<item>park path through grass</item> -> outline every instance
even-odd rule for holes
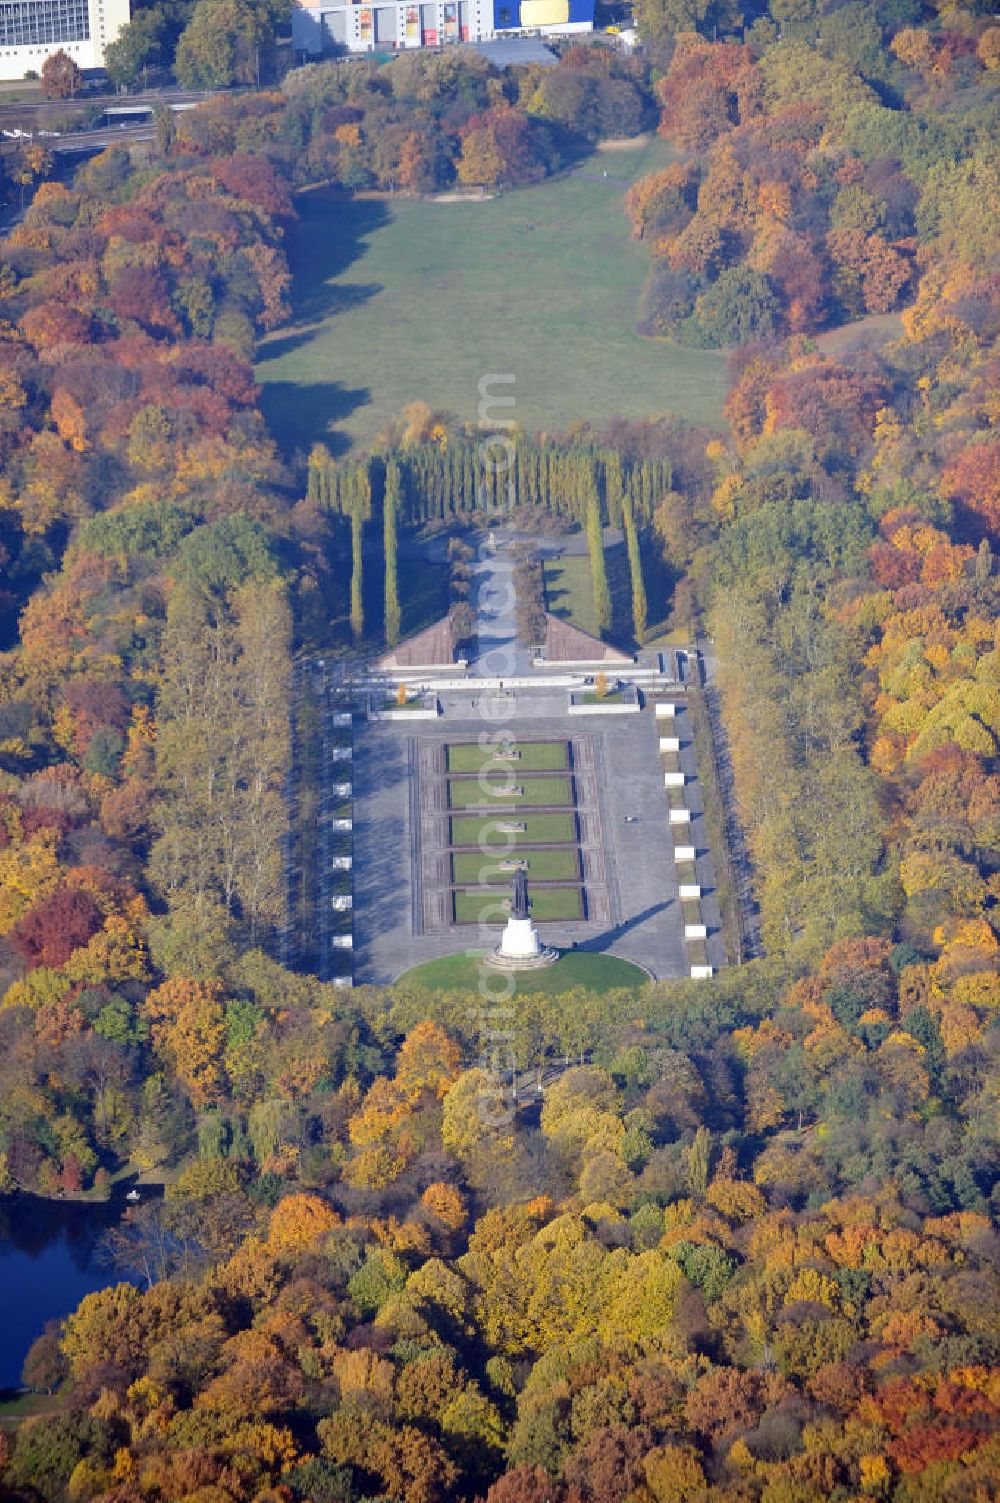
[[[370,442],[403,405],[418,398],[475,422],[481,376],[514,373],[515,420],[527,430],[557,430],[582,419],[601,420],[616,414],[637,417],[671,413],[720,427],[725,388],[725,358],[720,352],[687,350],[634,333],[641,289],[649,267],[648,251],[632,239],[622,200],[630,182],[670,161],[668,144],[654,138],[628,148],[595,153],[565,176],[483,202],[440,203],[369,197],[353,199],[339,190],[321,190],[299,195],[300,221],[289,238],[294,277],[292,322],[263,341],[257,368],[264,412],[286,453],[324,439],[336,449]]]

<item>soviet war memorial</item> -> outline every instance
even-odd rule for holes
[[[986,1503],[1000,1492],[1000,981],[1000,586],[998,16],[976,0],[6,0],[0,8],[0,1503]]]

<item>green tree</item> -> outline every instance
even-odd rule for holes
[[[163,15],[158,7],[137,11],[129,22],[121,27],[117,37],[106,45],[104,53],[106,71],[113,84],[120,90],[128,88],[138,80],[144,68],[159,55],[163,34]]]
[[[643,577],[640,551],[631,498],[626,496],[622,500],[622,509],[626,544],[630,570],[633,624],[634,635],[637,643],[641,644],[644,639],[647,625],[647,599]]]
[[[175,59],[175,71],[179,83],[185,88],[226,88],[238,83],[253,84],[258,76],[260,48],[272,40],[273,34],[267,10],[243,0],[199,0],[178,43]]]
[[[742,264],[723,271],[718,280],[697,299],[692,320],[702,342],[711,347],[728,347],[743,344],[754,339],[767,338],[776,331],[781,306],[766,275]]]
[[[288,694],[290,678],[290,615],[283,583],[275,577],[246,578],[219,596],[210,587],[238,577],[246,566],[243,558],[227,556],[219,546],[193,548],[186,558],[186,578],[173,589],[163,641],[164,668],[158,702],[157,772],[161,794],[158,817],[161,834],[151,854],[150,873],[174,907],[196,921],[201,914],[211,923],[218,906],[245,921],[251,939],[281,922],[284,911],[283,843],[286,817],[283,784],[290,756]],[[267,567],[267,554],[257,561]]]
[[[711,36],[716,28],[725,29],[738,25],[741,18],[735,0],[636,0],[634,12],[637,25],[645,41],[665,41],[682,32],[698,32]]]
[[[362,515],[360,505],[355,504],[351,512],[351,545],[352,561],[350,607],[350,621],[352,633],[355,641],[360,641],[364,633],[363,576],[363,546]]]
[[[595,493],[588,502],[586,522],[588,547],[591,567],[594,607],[594,618],[598,634],[603,635],[611,626],[611,600],[607,577],[599,504]]]
[[[384,523],[385,592],[384,616],[385,640],[390,647],[399,641],[401,623],[401,610],[398,586],[398,564],[397,555],[398,513],[401,491],[401,474],[399,464],[392,459],[386,468],[383,517]]]

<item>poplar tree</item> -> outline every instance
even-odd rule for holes
[[[627,496],[622,498],[622,514],[631,581],[633,628],[636,643],[641,644],[645,635],[647,623],[647,600],[642,572],[641,559],[637,532],[631,500]]]
[[[351,534],[352,562],[350,612],[350,621],[352,633],[355,641],[360,641],[364,631],[363,582],[362,516],[360,503],[356,498],[351,510]]]
[[[623,520],[622,505],[624,491],[622,469],[620,456],[617,450],[610,450],[605,452],[603,459],[605,498],[609,525],[617,527]]]
[[[401,622],[401,612],[398,589],[397,540],[397,524],[401,485],[400,467],[395,460],[390,460],[386,468],[383,510],[385,577],[384,618],[385,638],[388,645],[393,646],[399,641]]]
[[[595,622],[598,635],[603,635],[611,626],[611,602],[605,562],[599,505],[596,494],[592,494],[587,509],[587,535],[592,577]]]

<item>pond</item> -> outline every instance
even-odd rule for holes
[[[100,1244],[105,1231],[119,1220],[125,1207],[121,1200],[104,1203],[57,1202],[25,1196],[0,1200],[0,1390],[19,1386],[22,1365],[30,1345],[50,1320],[61,1319],[75,1308],[84,1295],[121,1280],[121,1276],[102,1258]]]

